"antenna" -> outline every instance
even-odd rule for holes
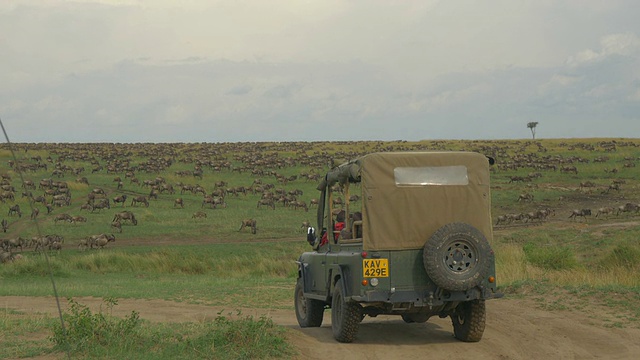
[[[67,338],[67,332],[65,326],[57,290],[49,257],[47,251],[43,251],[45,258],[56,302],[59,318],[64,336]],[[24,184],[25,180],[15,152],[12,144],[9,138],[2,119],[0,117],[0,126],[4,135],[16,167],[16,169],[22,183]],[[39,222],[37,218],[32,220],[34,221],[37,231],[39,237],[42,238],[42,233]],[[29,203],[32,213],[34,209],[33,198],[29,198]],[[71,359],[68,346],[67,345],[67,358]]]

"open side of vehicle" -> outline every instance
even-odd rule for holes
[[[298,263],[298,277],[295,289],[296,316],[301,327],[321,327],[325,308],[331,308],[331,320],[334,337],[341,342],[354,342],[361,321],[367,316],[374,317],[381,314],[400,315],[406,323],[425,322],[432,316],[451,317],[455,337],[463,341],[473,342],[481,340],[485,325],[485,300],[501,296],[497,291],[494,254],[491,248],[492,232],[489,175],[489,162],[486,156],[470,152],[390,152],[369,154],[331,169],[318,186],[320,193],[316,229],[310,227],[307,239],[315,250],[301,254]]]

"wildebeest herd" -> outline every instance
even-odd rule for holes
[[[127,227],[147,222],[139,213],[148,214],[149,221],[163,221],[153,216],[159,202],[165,202],[176,212],[187,210],[184,221],[207,224],[215,221],[212,212],[245,206],[234,221],[232,228],[241,232],[246,228],[253,234],[266,229],[278,222],[274,210],[285,209],[292,211],[291,229],[296,229],[307,212],[318,205],[316,185],[330,166],[375,151],[422,151],[461,150],[476,151],[496,158],[491,181],[494,194],[512,194],[493,199],[494,223],[497,227],[558,221],[574,222],[591,218],[624,218],[638,214],[636,182],[639,140],[537,141],[507,140],[502,141],[332,142],[165,144],[13,144],[19,162],[6,155],[1,170],[0,201],[6,204],[2,228],[8,238],[2,240],[3,251],[12,254],[25,248],[36,248],[30,236],[21,235],[32,221],[40,221],[50,232],[73,231],[81,249],[104,248],[116,238],[110,233],[118,233],[119,238],[127,238]],[[353,194],[349,199],[341,197],[339,185],[332,200],[334,207],[358,204],[362,195]],[[49,241],[36,249],[59,250],[65,242]],[[82,234],[84,227],[94,226],[96,221],[103,223],[96,233]],[[29,220],[22,212],[31,213]],[[19,240],[22,236],[31,240]]]

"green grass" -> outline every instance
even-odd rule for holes
[[[295,261],[301,252],[308,250],[300,224],[307,219],[315,223],[315,209],[306,212],[277,205],[276,210],[256,207],[260,195],[227,196],[228,208],[202,208],[202,195],[180,194],[179,183],[202,185],[210,193],[218,181],[227,181],[230,187],[251,185],[256,178],[285,191],[301,189],[304,202],[318,196],[315,182],[299,179],[286,184],[278,182],[274,174],[289,176],[310,172],[324,174],[331,159],[349,159],[374,151],[405,150],[474,150],[498,156],[491,178],[493,215],[534,211],[545,206],[556,210],[556,215],[540,226],[495,231],[494,246],[499,288],[510,296],[536,296],[542,306],[553,311],[586,310],[591,302],[627,317],[622,321],[612,314],[607,324],[612,327],[634,326],[640,317],[640,227],[633,225],[640,217],[630,214],[574,222],[568,219],[571,209],[615,206],[640,200],[640,167],[624,168],[623,163],[640,158],[639,139],[545,139],[539,140],[380,142],[246,143],[197,144],[16,144],[18,157],[31,164],[31,156],[51,157],[47,170],[25,171],[24,178],[36,182],[49,177],[56,164],[85,171],[78,175],[69,172],[53,180],[67,182],[72,193],[72,206],[54,209],[51,215],[40,204],[38,223],[29,220],[30,203],[19,195],[22,189],[17,170],[8,166],[12,154],[0,145],[0,173],[10,176],[9,184],[16,189],[16,201],[1,205],[10,227],[4,238],[19,236],[28,239],[39,234],[61,234],[65,239],[63,252],[48,254],[58,290],[62,298],[89,296],[111,298],[162,299],[234,308],[239,307],[293,309],[291,296],[295,280]],[[134,326],[138,343],[144,346],[156,338],[167,346],[142,348],[154,358],[205,358],[224,358],[211,350],[214,328],[241,329],[250,338],[258,337],[251,331],[270,331],[265,319],[243,319],[238,323],[227,323],[222,318],[219,323],[149,324],[143,321]],[[40,316],[28,316],[5,309],[0,315],[0,329],[3,335],[0,357],[23,357],[53,351],[49,337],[57,321]],[[0,265],[0,295],[50,296],[52,289],[45,257],[26,249],[22,261]],[[104,188],[110,198],[123,193],[129,196],[124,209],[135,212],[139,225],[124,224],[122,233],[115,233],[117,246],[98,251],[77,251],[77,241],[92,234],[113,233],[110,223],[121,207],[88,213],[79,209],[93,188]],[[149,195],[150,188],[131,184],[124,171],[106,171],[106,167],[125,163],[141,181],[162,177],[177,190],[175,194],[162,194],[147,207],[130,207],[133,195]],[[123,343],[93,352],[80,351],[82,358],[132,358],[131,353],[121,352],[131,345]],[[559,166],[572,162],[579,170],[577,175],[533,167],[545,159]],[[53,216],[64,212],[89,218],[84,224],[53,223]],[[243,218],[257,219],[258,234],[238,230]],[[197,162],[203,165],[203,179],[176,175],[177,171],[193,170]],[[273,353],[251,355],[222,347],[229,358],[273,357]],[[509,183],[510,176],[525,176],[533,171],[543,174],[529,183]],[[604,192],[613,179],[625,179],[621,192]],[[23,217],[7,216],[8,206],[16,203],[22,208]],[[581,181],[593,181],[599,186],[589,192],[578,189]],[[616,152],[607,152],[599,143],[614,140],[618,143]],[[216,170],[210,165],[225,163],[246,171]],[[517,202],[520,193],[534,193],[534,202]],[[173,208],[176,197],[184,198],[185,209]],[[195,211],[206,211],[207,219],[192,219]],[[116,190],[115,176],[123,179],[124,189]],[[89,178],[89,187],[74,181],[81,176]],[[105,169],[92,174],[92,160]],[[250,169],[262,168],[266,175],[253,176]],[[592,160],[604,155],[610,159],[603,164]],[[524,159],[516,169],[501,166],[518,162]],[[230,340],[231,346],[247,339],[242,337]],[[160,167],[143,170],[150,162]],[[41,195],[44,190],[36,189],[34,195]],[[280,340],[268,340],[276,346]],[[86,319],[97,314],[83,314]]]

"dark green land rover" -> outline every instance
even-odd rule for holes
[[[381,314],[400,315],[406,323],[425,322],[432,316],[451,317],[455,338],[472,343],[481,339],[485,326],[485,300],[502,296],[497,291],[494,254],[490,245],[492,240],[491,203],[489,167],[494,160],[475,152],[385,152],[366,155],[331,169],[318,186],[320,193],[317,217],[317,228],[309,227],[307,239],[315,251],[302,253],[298,261],[298,278],[295,290],[295,311],[300,327],[321,327],[325,308],[330,308],[333,336],[340,342],[354,342],[361,322],[367,315],[373,317]]]

